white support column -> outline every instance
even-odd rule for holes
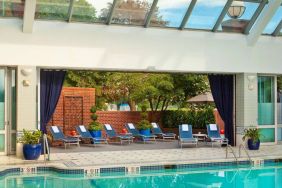
[[[23,22],[23,32],[26,33],[32,33],[33,29],[33,26],[35,14],[36,4],[36,0],[26,0],[25,3],[24,13]]]
[[[239,146],[242,142],[242,134],[245,128],[247,128],[251,126],[256,126],[257,124],[258,111],[257,102],[258,95],[257,92],[257,74],[243,73],[236,75],[236,145]]]
[[[23,129],[30,130],[34,130],[37,128],[36,113],[36,96],[37,74],[36,67],[34,66],[18,66],[17,77],[17,132],[20,133]]]
[[[247,37],[247,41],[248,45],[253,46],[257,41],[261,35],[263,31],[276,12],[280,6],[282,2],[282,0],[269,0],[269,2],[268,4],[263,10],[259,16],[250,33]]]

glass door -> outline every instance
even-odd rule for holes
[[[0,68],[0,155],[4,155],[11,154],[15,153],[16,147],[16,71],[15,69],[5,68]]]
[[[276,126],[275,111],[275,77],[271,76],[258,76],[258,126],[262,135],[260,139],[262,143],[274,143],[275,141],[275,130]]]
[[[16,70],[14,69],[7,69],[7,98],[6,96],[7,104],[7,139],[7,153],[10,154],[14,154],[16,150]]]
[[[0,67],[0,155],[2,155],[6,154],[7,149],[6,148],[6,141],[7,139],[6,132],[5,113],[5,78],[5,69],[1,69]]]

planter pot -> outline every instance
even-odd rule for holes
[[[38,144],[33,145],[31,144],[24,144],[23,147],[23,154],[25,159],[28,160],[36,160],[40,157],[41,151],[41,145],[40,143]]]
[[[102,136],[102,131],[100,130],[96,131],[89,131],[92,137],[97,138],[101,138]]]
[[[248,139],[248,143],[247,141],[249,150],[258,150],[260,146],[260,140],[258,140],[258,141],[254,143],[252,139]]]
[[[150,135],[150,129],[146,129],[144,130],[139,130],[139,133],[143,135],[148,136]]]

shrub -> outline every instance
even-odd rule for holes
[[[137,129],[142,130],[151,129],[152,127],[152,126],[148,120],[147,106],[144,104],[142,104],[141,107],[142,112],[141,113],[141,120],[137,125]]]
[[[213,113],[213,107],[209,106],[205,106],[199,109],[195,108],[191,108],[187,110],[167,111],[163,112],[161,117],[162,125],[166,128],[179,128],[177,127],[181,124],[187,123],[185,124],[190,124],[195,128],[202,129],[206,129],[206,125],[212,123],[216,122],[215,121]]]
[[[98,122],[96,121],[98,117],[97,113],[96,115],[97,108],[94,106],[92,106],[90,110],[91,114],[92,112],[91,117],[92,121],[89,126],[88,129],[90,131],[97,131],[102,130],[102,125]]]

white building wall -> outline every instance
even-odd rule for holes
[[[258,108],[257,99],[258,95],[257,88],[257,74],[249,73],[242,73],[236,75],[236,145],[238,145],[242,143],[242,134],[244,130],[245,129],[251,126],[257,126]]]
[[[277,37],[261,36],[258,42],[253,46],[248,46],[246,39],[246,35],[230,33],[218,33],[198,31],[181,31],[174,29],[164,29],[121,26],[111,25],[86,24],[44,21],[36,21],[34,24],[34,32],[31,34],[22,33],[20,26],[22,21],[11,19],[0,19],[0,46],[1,58],[0,65],[26,65],[55,68],[69,68],[103,70],[144,71],[197,72],[206,73],[210,72],[237,73],[249,72],[250,73],[271,73],[282,74],[282,68],[281,64],[282,54],[282,37]]]
[[[30,130],[34,130],[37,128],[36,113],[36,87],[37,83],[36,76],[36,67],[32,66],[18,66],[17,75],[17,131],[22,131],[23,129]],[[30,74],[26,76],[23,75],[22,70],[30,71]],[[28,86],[23,83],[25,81],[29,82],[30,85]]]

